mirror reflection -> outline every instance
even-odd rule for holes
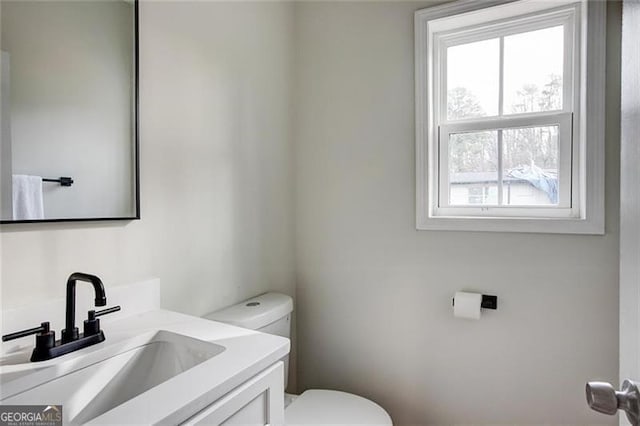
[[[0,4],[1,30],[1,70],[0,217],[3,223],[16,221],[112,219],[134,218],[138,215],[137,202],[136,115],[135,2],[122,0],[94,1],[47,1],[1,0]]]

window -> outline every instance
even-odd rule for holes
[[[461,1],[416,12],[417,229],[482,230],[603,234],[604,126],[604,1],[514,1],[491,1],[492,7],[484,7],[478,2]]]

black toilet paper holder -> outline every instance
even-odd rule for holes
[[[481,301],[481,308],[488,309],[497,310],[497,296],[491,295],[484,295],[483,293]],[[454,297],[452,305],[455,306],[455,299]]]

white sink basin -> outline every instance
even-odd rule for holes
[[[84,357],[86,362],[76,361],[74,367],[62,369],[48,368],[31,375],[41,375],[34,386],[14,394],[3,393],[2,404],[30,404],[63,405],[63,424],[83,424],[161,384],[166,382],[205,361],[219,354],[225,350],[223,346],[167,331],[161,330],[154,333],[133,339],[134,344],[120,346],[119,352],[111,348],[89,354]],[[25,376],[17,380],[30,378]]]

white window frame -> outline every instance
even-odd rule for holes
[[[417,230],[453,230],[604,234],[604,115],[606,2],[581,0],[494,0],[488,1],[460,0],[456,2],[417,11],[415,16],[416,106],[416,202]],[[518,114],[489,118],[446,121],[446,96],[439,96],[434,87],[446,87],[443,56],[449,46],[560,25],[565,25],[565,50],[562,110],[545,113]],[[529,127],[534,125],[559,127],[559,190],[561,203],[557,206],[451,206],[448,202],[448,173],[440,173],[439,166],[446,170],[448,134],[458,132]],[[499,182],[503,176],[499,167]]]

